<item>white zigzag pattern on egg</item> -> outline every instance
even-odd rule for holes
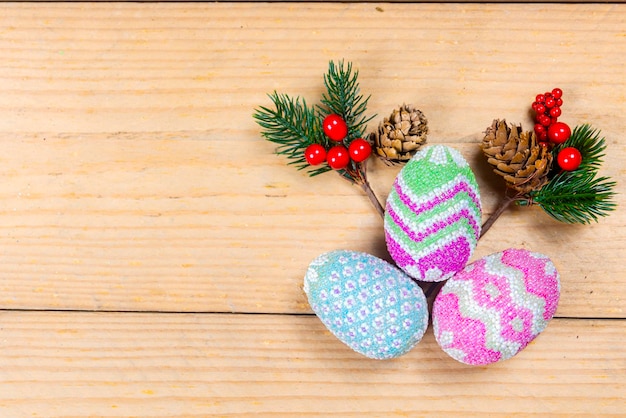
[[[415,262],[401,267],[415,278],[424,276],[412,267],[422,259],[459,238],[464,238],[470,247],[472,253],[480,231],[481,215],[480,197],[479,192],[468,177],[462,174],[458,174],[450,181],[432,190],[428,194],[417,196],[406,183],[403,174],[397,177],[397,187],[408,202],[404,203],[395,186],[388,201],[391,211],[398,215],[406,227],[397,226],[404,231],[397,233],[387,226],[388,222],[396,224],[395,220],[385,217],[385,231],[392,238],[402,251],[410,256]],[[460,213],[465,209],[469,212],[458,220],[445,227],[450,228],[450,233],[426,247],[412,239],[410,234],[417,234],[431,227],[443,219],[448,218]],[[424,220],[418,224],[401,216],[400,204],[412,212],[411,218],[422,214],[427,214],[437,208],[447,204],[457,197],[461,193],[466,193],[467,197],[461,200],[460,204],[450,207],[442,214],[423,216]],[[460,187],[464,189],[418,214],[414,213],[414,208],[420,209]],[[447,273],[442,279],[450,278],[455,273]],[[441,228],[429,233],[429,237],[439,232]],[[471,226],[472,221],[478,230]],[[464,223],[469,221],[470,225]],[[406,242],[407,238],[411,242]]]
[[[459,310],[463,317],[479,321],[485,326],[485,347],[491,350],[501,353],[502,360],[509,358],[519,351],[520,347],[519,343],[506,341],[501,338],[502,327],[500,322],[501,314],[497,309],[480,306],[468,300],[468,297],[462,297],[459,295],[468,295],[473,299],[474,295],[471,282],[467,281],[448,281],[442,290],[440,294],[447,294],[451,293],[456,295],[458,299]]]
[[[441,198],[441,195],[461,185],[465,185],[473,192],[476,202],[471,196],[467,196],[475,205],[471,212],[474,216],[474,218],[480,225],[481,217],[481,203],[479,190],[474,186],[469,178],[462,174],[458,174],[454,179],[432,190],[425,195],[417,196],[406,183],[403,176],[399,175],[396,179],[401,190],[409,199],[412,205],[419,207],[434,200]],[[398,194],[396,190],[392,188],[392,193]],[[437,206],[443,203],[441,201]]]
[[[459,225],[461,221],[458,221],[451,225],[453,228],[451,232],[441,239],[428,246],[424,247],[421,251],[415,252],[415,247],[407,248],[399,236],[389,229],[386,229],[386,233],[390,235],[392,239],[396,242],[405,253],[409,254],[416,263],[421,259],[440,249],[442,247],[450,243],[459,238],[465,238],[468,243],[474,242],[477,238],[472,234],[467,233],[467,228],[462,225]],[[447,276],[451,277],[455,273],[451,273]]]
[[[485,347],[501,353],[501,360],[505,360],[517,354],[521,348],[518,342],[507,341],[502,338],[501,313],[497,309],[480,306],[474,303],[475,295],[472,281],[460,281],[450,280],[442,289],[441,294],[447,294],[452,293],[457,295],[460,313],[467,318],[479,321],[485,325],[486,332],[485,337]],[[526,291],[523,273],[513,267],[504,264],[499,256],[486,256],[485,270],[491,274],[501,276],[504,272],[510,278],[509,283],[513,303],[517,306],[531,310],[533,318],[532,332],[535,337],[546,327],[547,323],[543,318],[545,307],[545,300],[533,294]],[[513,289],[517,289],[519,297],[515,297]],[[468,296],[459,298],[459,294]],[[529,305],[528,300],[532,301]]]
[[[467,200],[465,200],[455,206],[449,208],[445,211],[417,223],[411,220],[405,220],[404,224],[405,224],[410,232],[417,235],[428,229],[432,228],[437,223],[453,217],[465,209],[472,215],[471,217],[477,225],[480,225],[481,219],[476,216],[474,203],[470,204]],[[401,209],[395,201],[395,199],[388,199],[388,204],[394,212],[400,214]],[[449,224],[449,226],[468,218],[464,216],[462,219],[453,223]],[[428,235],[433,235],[440,231],[441,228],[434,231]],[[472,235],[465,235],[468,237],[473,238],[472,241],[476,241],[476,237]],[[404,204],[399,201],[400,206]]]
[[[516,268],[503,263],[500,257],[486,257],[485,270],[492,275],[504,275],[509,278],[508,282],[511,292],[511,299],[517,306],[529,309],[532,313],[532,325],[531,332],[536,335],[543,331],[547,325],[547,321],[543,317],[546,307],[546,303],[545,299],[527,291],[523,272]]]

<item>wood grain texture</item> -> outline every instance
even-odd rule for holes
[[[614,3],[622,3],[618,0],[609,0],[605,1],[599,0],[590,1],[586,0],[519,0],[515,3],[585,3],[589,4],[597,3],[601,4]],[[392,0],[387,3],[476,3],[476,1],[468,0],[441,1],[431,0],[422,0],[418,2],[414,0]],[[328,0],[274,0],[270,3],[333,3]],[[264,0],[218,0],[218,2],[231,3],[229,2],[262,3],[268,3]],[[128,0],[94,0],[89,3],[123,3],[128,2]],[[32,2],[51,3],[59,2],[54,0],[32,0]],[[503,0],[491,0],[490,3],[511,3],[511,1]],[[361,1],[355,0],[343,0],[342,3],[358,3]],[[159,3],[175,2],[179,2],[179,0],[160,0]],[[187,0],[186,2],[195,2],[206,3],[206,0]],[[65,0],[65,2],[85,2],[80,0]]]
[[[2,306],[11,308],[111,310],[265,312],[310,312],[301,288],[306,265],[322,251],[344,248],[366,251],[386,257],[381,221],[357,188],[350,187],[332,173],[323,178],[309,179],[287,166],[261,141],[240,142],[238,156],[245,161],[245,170],[215,158],[214,154],[229,146],[227,141],[206,140],[204,132],[155,133],[148,139],[139,134],[12,135],[1,142],[7,153],[0,158],[3,173],[13,180],[0,185],[4,208],[0,218],[2,257],[0,284]],[[568,227],[552,221],[539,211],[515,210],[503,217],[478,247],[476,258],[512,246],[540,249],[552,256],[563,277],[563,295],[558,315],[622,317],[626,288],[621,261],[626,255],[624,244],[626,229],[619,224],[622,219],[615,215],[591,227]],[[370,172],[378,191],[387,191],[397,171],[376,163]],[[481,160],[474,143],[451,143],[480,166]],[[485,207],[495,207],[495,195],[485,194]],[[598,236],[615,236],[596,248]],[[588,266],[598,259],[604,260],[592,269]]]
[[[624,414],[625,371],[626,223],[623,188],[626,173],[625,116],[626,5],[615,4],[230,3],[71,3],[0,3],[0,305],[0,417],[39,417],[382,416],[619,416]],[[482,132],[496,117],[530,126],[529,104],[535,94],[559,85],[565,92],[564,120],[572,124],[590,122],[601,129],[610,147],[602,172],[618,181],[617,212],[595,224],[581,227],[558,224],[536,209],[508,211],[479,243],[475,258],[511,247],[522,247],[550,255],[562,275],[562,295],[557,317],[543,334],[515,359],[487,368],[467,368],[445,357],[430,333],[409,355],[390,362],[370,361],[350,351],[325,330],[311,312],[301,288],[306,265],[324,250],[357,249],[386,258],[381,221],[361,191],[331,173],[312,179],[286,165],[261,138],[251,115],[257,106],[270,104],[266,94],[274,90],[318,101],[329,59],[353,61],[377,122],[402,102],[417,104],[429,119],[430,143],[452,145],[467,158],[477,175],[486,217],[495,209],[503,187],[477,150]],[[368,168],[373,189],[384,200],[399,169],[374,161]]]
[[[479,175],[486,215],[495,207],[502,187],[477,152],[480,133],[495,116],[530,123],[526,110],[534,93],[557,84],[565,90],[567,121],[592,122],[602,129],[611,149],[603,171],[623,182],[626,149],[621,140],[624,123],[624,7],[613,5],[441,5],[309,4],[287,5],[247,4],[97,4],[3,4],[0,28],[0,112],[0,171],[5,180],[2,184],[0,304],[8,308],[238,312],[310,312],[299,287],[307,263],[324,250],[347,248],[385,255],[381,223],[360,192],[330,173],[312,180],[285,165],[283,159],[272,155],[273,146],[261,140],[251,114],[256,106],[269,104],[265,94],[275,89],[317,100],[328,60],[346,58],[360,70],[363,91],[371,94],[370,110],[382,117],[400,102],[417,102],[429,118],[431,143],[445,143],[461,149]],[[626,284],[621,262],[626,256],[624,217],[621,210],[589,228],[558,225],[537,210],[508,212],[479,245],[477,257],[514,245],[541,251],[553,257],[563,276],[564,292],[559,316],[622,317]],[[397,170],[373,163],[370,176],[376,192],[385,198]]]
[[[449,358],[438,348],[430,331],[422,342],[408,355],[392,361],[369,360],[349,350],[328,333],[314,316],[157,314],[51,313],[43,317],[38,313],[1,313],[2,335],[0,342],[0,412],[1,416],[90,417],[153,416],[168,417],[259,416],[263,417],[318,416],[458,416],[462,414],[481,416],[617,416],[624,412],[623,390],[626,384],[626,357],[623,349],[624,321],[572,320],[554,320],[546,332],[517,357],[495,366],[474,368],[462,365]]]

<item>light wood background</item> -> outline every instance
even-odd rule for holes
[[[626,416],[626,271],[626,217],[622,189],[626,180],[625,107],[626,6],[615,4],[511,4],[243,3],[128,3],[0,3],[0,417],[162,417],[437,416]],[[266,94],[274,90],[317,101],[329,60],[348,59],[359,69],[362,92],[372,95],[369,111],[379,115],[372,127],[401,102],[417,104],[429,118],[430,143],[444,143],[459,149],[476,169],[487,218],[503,189],[481,158],[476,142],[494,117],[532,126],[528,108],[535,94],[559,86],[565,91],[563,120],[573,125],[588,122],[601,129],[609,147],[602,173],[618,181],[618,211],[594,225],[569,226],[556,223],[537,209],[514,209],[505,214],[479,244],[475,258],[513,246],[543,252],[553,259],[562,276],[562,299],[555,318],[543,334],[514,359],[488,367],[468,368],[447,357],[436,345],[431,330],[413,352],[395,361],[371,361],[353,352],[329,334],[311,312],[301,288],[305,267],[318,254],[333,249],[363,250],[385,258],[382,222],[359,189],[330,173],[311,179],[286,164],[261,137],[251,116],[255,107],[270,104]],[[398,170],[373,161],[369,177],[383,201]]]

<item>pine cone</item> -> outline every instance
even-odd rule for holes
[[[505,120],[494,120],[492,124],[486,131],[481,147],[490,164],[494,167],[494,172],[503,177],[509,187],[523,193],[528,193],[534,190],[538,190],[548,181],[547,177],[552,161],[552,155],[548,149],[538,143],[535,131],[523,131],[521,125],[509,127]]]
[[[389,163],[403,163],[411,159],[412,157],[426,141],[428,131],[427,120],[422,112],[411,105],[404,105],[393,110],[389,118],[385,118],[379,125],[378,130],[370,135],[370,140],[374,145],[375,152],[380,158]]]

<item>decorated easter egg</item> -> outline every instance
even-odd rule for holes
[[[406,353],[420,341],[428,325],[428,307],[423,291],[413,280],[401,271],[385,261],[369,254],[359,252],[339,250],[326,253],[319,256],[308,267],[304,280],[304,290],[308,297],[309,304],[322,322],[336,337],[355,351],[373,359],[387,359],[397,357]]]
[[[446,353],[458,361],[472,365],[483,365],[509,359],[526,347],[545,327],[556,311],[560,293],[559,275],[554,265],[547,256],[521,249],[510,249],[484,257],[467,266],[444,285],[434,302],[432,313],[434,332],[437,342]]]
[[[464,267],[470,259],[480,235],[481,215],[481,207],[479,191],[474,175],[466,161],[459,152],[449,147],[439,145],[423,148],[405,165],[396,178],[387,200],[384,222],[385,238],[389,252],[397,265],[409,275],[421,281],[433,282],[446,280]]]

